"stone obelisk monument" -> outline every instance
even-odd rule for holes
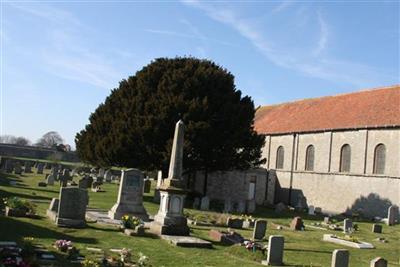
[[[151,226],[152,231],[160,235],[189,235],[189,228],[187,225],[187,220],[183,213],[184,201],[186,193],[183,185],[182,176],[183,145],[184,135],[184,124],[180,119],[176,124],[171,155],[168,178],[164,179],[163,183],[160,187],[160,206],[157,215],[155,215],[154,220]]]

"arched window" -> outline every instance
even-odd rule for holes
[[[379,144],[375,147],[374,158],[374,162],[373,173],[376,174],[384,174],[385,169],[385,165],[386,149],[384,144]]]
[[[279,146],[277,150],[276,163],[276,169],[283,169],[284,163],[284,150],[283,146]]]
[[[340,172],[350,172],[351,160],[351,149],[350,145],[346,144],[344,145],[343,145],[341,149],[340,160]]]
[[[314,169],[314,147],[313,145],[309,145],[306,150],[305,166],[305,170],[308,171],[313,171]]]

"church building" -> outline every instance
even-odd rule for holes
[[[305,197],[307,206],[320,207],[324,213],[349,213],[354,212],[369,216],[386,216],[388,206],[393,205],[400,206],[400,85],[333,96],[301,100],[282,104],[261,107],[257,109],[255,119],[255,130],[266,137],[263,152],[266,162],[262,167],[268,170],[269,179],[276,179],[275,203],[282,202],[296,206],[300,197]]]

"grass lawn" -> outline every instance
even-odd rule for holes
[[[107,227],[94,223],[89,223],[86,229],[79,229],[57,228],[45,215],[46,211],[52,198],[58,196],[59,186],[37,187],[38,181],[44,179],[44,175],[28,174],[19,175],[0,173],[0,198],[15,196],[36,201],[39,218],[35,219],[25,218],[15,218],[0,216],[0,241],[21,241],[23,237],[34,237],[36,243],[40,244],[53,251],[52,245],[56,239],[67,239],[73,241],[75,246],[81,250],[81,254],[90,257],[92,252],[87,251],[85,247],[95,247],[105,249],[126,247],[132,249],[134,256],[141,252],[150,258],[150,263],[154,266],[261,266],[260,261],[265,258],[260,251],[253,253],[240,246],[223,246],[215,242],[213,249],[180,248],[169,244],[165,241],[154,237],[129,237],[124,235],[115,228]],[[254,217],[262,217],[268,221],[267,235],[283,235],[285,240],[284,263],[289,266],[330,266],[331,254],[334,249],[345,248],[350,251],[350,266],[369,266],[369,261],[378,256],[383,257],[389,261],[389,266],[399,266],[400,244],[400,225],[394,226],[383,226],[383,234],[375,234],[371,232],[372,223],[366,222],[354,222],[359,225],[359,229],[354,236],[361,240],[372,243],[377,249],[364,250],[349,248],[321,241],[323,234],[330,233],[341,235],[339,232],[331,231],[316,230],[309,228],[304,231],[277,230],[272,228],[271,223],[288,225],[293,217],[298,215],[294,213],[278,214],[265,208],[259,208]],[[89,190],[89,208],[110,209],[116,200],[118,185],[114,184],[106,184],[102,187],[106,192],[93,193]],[[212,227],[191,226],[191,235],[209,240],[208,231]],[[155,214],[158,209],[158,204],[152,203],[152,194],[145,194],[144,204],[149,214]],[[302,216],[306,224],[322,220],[322,217],[309,217],[303,214]],[[250,238],[253,230],[238,230],[245,237]],[[72,266],[66,262],[60,254],[56,254],[63,266]],[[375,240],[378,236],[386,239],[389,243],[382,243]],[[203,213],[200,211],[186,209],[189,213]],[[18,184],[13,186],[8,183],[14,179]]]

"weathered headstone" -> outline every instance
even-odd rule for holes
[[[231,228],[242,229],[243,225],[243,219],[236,218],[232,218],[230,216],[227,220],[227,226]]]
[[[349,263],[349,251],[345,249],[337,249],[333,251],[332,256],[331,267],[348,267]]]
[[[307,207],[307,199],[302,195],[301,194],[298,198],[298,200],[296,206],[295,205],[296,210],[302,211],[303,210]]]
[[[68,176],[60,175],[59,178],[59,182],[61,187],[66,187],[68,183]]]
[[[103,177],[104,179],[105,170],[102,168],[100,168],[98,173],[98,177]]]
[[[209,210],[209,203],[210,201],[208,196],[205,196],[201,198],[201,202],[200,207],[201,210]]]
[[[37,166],[37,174],[43,174],[44,166],[44,164],[42,163],[38,163]]]
[[[348,219],[344,219],[343,224],[343,232],[346,233],[351,232],[351,231],[353,227],[352,220],[347,218]]]
[[[308,208],[308,214],[311,215],[315,215],[315,207],[312,205],[311,204]]]
[[[55,221],[58,211],[59,203],[59,199],[55,198],[53,198],[50,204],[49,209],[47,209],[46,213],[49,218],[53,221]]]
[[[372,232],[375,233],[382,233],[382,225],[377,224],[373,224],[372,228]]]
[[[399,217],[399,210],[397,206],[392,205],[388,208],[388,212],[387,225],[391,226],[396,224]]]
[[[230,198],[226,198],[224,201],[224,212],[226,213],[230,213],[232,210],[232,205],[231,200]]]
[[[105,170],[104,177],[105,182],[110,183],[112,180],[112,173],[110,169],[106,171]]]
[[[195,197],[193,203],[193,208],[195,209],[199,209],[200,207],[200,198],[199,197]]]
[[[251,200],[248,200],[247,203],[247,213],[254,213],[256,209],[256,203],[255,199]]]
[[[256,220],[254,229],[253,230],[253,240],[261,240],[265,237],[265,233],[267,228],[267,221],[265,220]]]
[[[330,224],[331,222],[331,218],[327,216],[325,217],[324,218],[324,223],[326,224]]]
[[[238,202],[237,211],[239,213],[244,213],[246,208],[246,204],[244,200],[243,202],[242,200]]]
[[[162,184],[163,179],[162,175],[162,171],[160,169],[157,174],[157,181],[156,188],[158,189]]]
[[[296,231],[300,230],[304,230],[304,225],[301,217],[294,217],[290,225],[290,229],[292,230],[296,230]]]
[[[21,163],[18,161],[17,161],[14,166],[14,173],[16,174],[20,174],[18,175],[22,174],[22,170]]]
[[[266,265],[277,265],[279,266],[283,265],[283,261],[284,243],[284,237],[282,236],[275,236],[273,235],[269,237],[268,250]]]
[[[129,169],[123,171],[121,181],[119,188],[118,198],[116,203],[109,212],[108,214],[111,219],[121,219],[122,215],[129,214],[138,217],[144,220],[148,220],[148,215],[143,205],[143,175],[141,171],[136,169]]]
[[[25,165],[24,170],[24,172],[27,173],[32,173],[31,164],[31,162],[27,161],[26,160],[24,167]]]
[[[150,192],[151,184],[151,180],[149,179],[144,179],[144,193],[148,193]]]
[[[388,262],[384,258],[378,257],[374,259],[370,262],[370,267],[386,267],[388,266]]]
[[[48,175],[46,181],[47,179],[46,183],[47,181],[47,185],[54,185],[55,178],[54,178],[53,174],[49,174],[51,175]]]
[[[88,203],[88,196],[87,191],[76,187],[63,187],[60,189],[59,204],[58,213],[56,218],[56,222],[57,226],[70,227],[83,227],[86,225],[85,218],[86,211],[86,207]]]
[[[5,164],[5,169],[7,173],[12,173],[14,168],[14,165],[12,161],[8,159],[6,159]]]

